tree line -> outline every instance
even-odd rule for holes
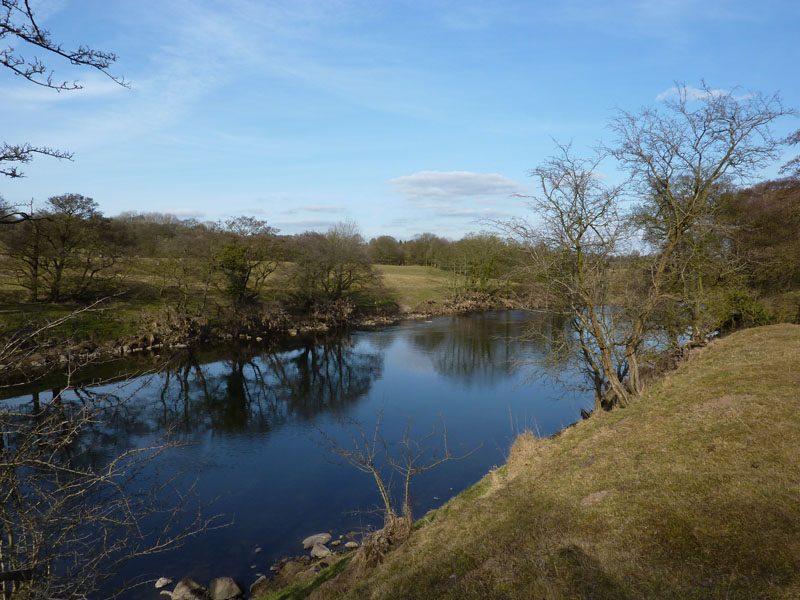
[[[493,233],[470,234],[455,242],[426,232],[404,242],[385,235],[365,241],[354,223],[338,223],[324,233],[310,232],[285,236],[265,221],[248,215],[217,222],[202,222],[192,219],[182,220],[170,214],[127,212],[115,217],[105,217],[94,199],[73,193],[50,197],[42,207],[13,207],[6,203],[0,207],[6,217],[0,247],[4,267],[3,278],[9,300],[29,302],[53,302],[88,299],[141,288],[145,281],[161,296],[170,293],[183,310],[200,288],[204,297],[217,291],[238,306],[262,300],[269,278],[281,269],[284,291],[289,291],[287,302],[305,307],[319,300],[340,300],[379,282],[374,265],[421,265],[443,269],[453,274],[455,290],[491,292],[492,282],[510,273],[519,246],[513,241]]]

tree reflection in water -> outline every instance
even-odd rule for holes
[[[465,387],[480,386],[490,386],[509,375],[522,355],[542,352],[544,348],[531,345],[531,339],[525,339],[526,327],[530,326],[531,317],[526,315],[524,320],[520,318],[520,314],[509,311],[454,317],[445,321],[440,327],[424,327],[413,330],[409,338],[415,347],[430,356],[435,371],[442,376],[461,382]]]
[[[379,377],[383,368],[383,353],[359,348],[349,336],[308,341],[298,348],[283,352],[268,352],[257,355],[249,354],[245,348],[234,349],[225,361],[203,364],[191,353],[180,363],[162,372],[159,398],[161,427],[178,424],[185,432],[207,430],[219,432],[266,432],[292,419],[309,419],[323,411],[336,412],[366,395],[375,379]]]

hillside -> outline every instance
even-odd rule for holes
[[[511,450],[508,463],[425,519],[426,524],[370,574],[340,598],[491,598],[594,599],[675,598],[800,598],[800,325],[777,325],[743,331],[712,343],[651,389],[642,401],[629,408],[596,415],[552,439],[539,440],[523,434]],[[329,598],[340,595],[335,580],[316,590],[312,597]]]

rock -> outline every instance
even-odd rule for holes
[[[355,542],[351,541],[347,542],[344,546],[346,550],[354,550],[358,548],[359,544]]]
[[[335,547],[339,546],[342,542],[341,540],[335,540],[331,542],[331,546]]]
[[[260,553],[262,552],[262,548],[260,547],[256,547],[254,551],[256,553]]]
[[[212,600],[229,600],[241,595],[242,591],[233,579],[229,577],[220,577],[212,580],[209,586],[209,593]]]
[[[324,558],[331,555],[331,550],[322,544],[315,544],[311,550],[310,554],[312,558]]]
[[[168,578],[164,577],[160,577],[155,583],[155,587],[156,589],[160,589],[172,583],[172,580]]]
[[[266,595],[270,590],[270,580],[264,576],[260,576],[254,583],[250,585],[249,590],[251,597],[255,598]]]
[[[208,595],[206,589],[190,578],[186,577],[181,580],[176,586],[171,595],[172,600],[208,600]]]
[[[269,570],[274,573],[279,571],[280,569],[280,567],[273,565],[269,567]]]
[[[331,539],[332,536],[328,533],[322,533],[310,536],[304,539],[302,542],[304,549],[308,550],[319,544],[323,545],[328,543]]]

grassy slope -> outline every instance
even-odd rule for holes
[[[349,591],[346,598],[611,598],[800,598],[800,325],[778,325],[744,331],[713,343],[649,391],[644,400],[630,408],[597,415],[551,440],[537,440],[526,434],[517,441],[506,465],[440,509],[431,521],[380,566],[371,577]],[[333,590],[322,588],[312,597],[333,598]]]
[[[375,265],[376,270],[382,275],[383,284],[393,299],[404,312],[412,311],[419,303],[429,300],[438,301],[445,299],[449,277],[447,272],[431,267],[415,266]]]

